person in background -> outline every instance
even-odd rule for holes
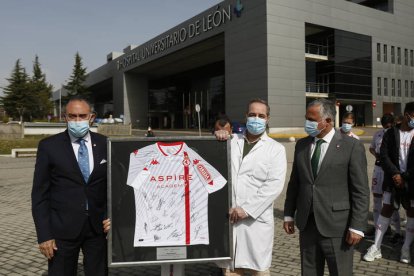
[[[394,125],[394,115],[387,113],[382,116],[381,121],[382,129],[376,132],[373,136],[372,141],[369,148],[370,153],[375,157],[375,162],[372,179],[372,184],[371,189],[373,196],[373,217],[374,225],[377,225],[378,218],[382,207],[382,196],[383,194],[382,187],[384,176],[384,172],[381,167],[380,156],[380,148],[384,133]],[[398,242],[402,240],[401,231],[400,218],[399,213],[396,209],[392,216],[392,223],[395,228],[395,234],[392,239],[393,243]],[[374,236],[375,232],[375,228],[372,228],[371,231],[366,233],[366,236]],[[388,228],[387,232],[390,234],[391,232],[391,228]]]
[[[394,118],[395,122],[395,126],[398,127],[400,127],[404,117],[401,113],[400,115],[396,115]]]
[[[301,257],[301,273],[305,276],[317,276],[324,275],[325,260],[331,276],[348,276],[353,274],[353,257],[354,245],[358,244],[364,236],[363,232],[366,228],[369,206],[369,190],[367,172],[367,161],[364,147],[361,142],[337,131],[333,127],[336,113],[334,103],[326,99],[318,99],[309,104],[306,111],[305,131],[310,135],[297,141],[295,149],[291,175],[287,189],[284,210],[284,221],[283,228],[287,234],[295,234],[295,222],[300,232],[299,236]]]
[[[406,211],[407,215],[406,231],[404,243],[401,249],[400,263],[411,263],[410,246],[414,238],[414,144],[413,140],[414,134],[414,102],[408,102],[405,106],[403,119],[400,126],[396,126],[385,132],[382,141],[380,151],[380,158],[381,166],[384,172],[383,189],[383,203],[380,215],[377,220],[374,244],[368,249],[367,253],[363,256],[363,260],[370,262],[376,259],[382,258],[381,250],[381,246],[384,235],[390,224],[392,215],[394,211],[399,209],[401,204]]]
[[[153,132],[151,127],[148,127],[147,132],[145,135],[147,137],[155,137],[155,136],[154,132]]]
[[[32,212],[37,234],[40,252],[48,259],[48,276],[71,276],[77,274],[78,259],[81,248],[83,253],[84,272],[86,276],[96,276],[107,275],[106,252],[106,233],[109,229],[111,223],[106,219],[107,199],[107,137],[90,131],[89,129],[95,117],[91,110],[90,104],[84,99],[75,97],[70,99],[66,107],[65,119],[67,123],[67,129],[63,132],[44,139],[39,143],[35,167],[32,192]]]
[[[354,114],[350,112],[348,112],[344,114],[342,118],[340,131],[344,134],[354,138],[358,140],[360,139],[358,136],[351,131],[353,126],[354,126],[355,122]]]
[[[253,99],[248,104],[246,115],[246,132],[242,134],[233,134],[231,141],[232,198],[232,205],[228,212],[230,221],[233,225],[233,261],[222,262],[219,266],[224,268],[224,276],[235,276],[248,274],[254,276],[270,276],[270,268],[272,257],[274,234],[274,218],[273,203],[283,189],[287,165],[286,154],[284,146],[269,137],[265,130],[270,118],[270,108],[265,100]],[[225,130],[214,132],[218,140],[229,140],[229,132]]]
[[[227,131],[231,136],[232,132],[232,124],[229,118],[225,115],[222,115],[217,118],[215,123],[214,126],[214,132],[217,131],[222,130]]]

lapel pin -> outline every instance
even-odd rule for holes
[[[336,148],[339,149],[340,147],[339,143],[338,145],[337,143]]]

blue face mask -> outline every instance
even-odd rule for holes
[[[346,133],[350,132],[352,128],[352,124],[347,123],[343,123],[341,127],[342,131],[345,133]]]
[[[261,134],[265,131],[266,127],[266,120],[258,117],[248,117],[247,120],[246,126],[249,133],[253,135],[257,135]]]
[[[414,119],[410,119],[410,122],[409,120],[408,124],[410,128],[414,128]]]
[[[307,120],[305,122],[305,126],[304,128],[306,133],[311,136],[314,137],[315,137],[320,134],[321,130],[318,129],[318,125],[319,123],[315,121],[311,121]]]
[[[68,121],[68,130],[71,135],[77,138],[81,138],[85,136],[89,130],[89,120],[84,120],[82,121]]]

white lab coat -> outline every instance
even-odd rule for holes
[[[285,180],[287,164],[285,148],[279,143],[273,140],[265,132],[257,143],[243,159],[243,149],[245,141],[243,135],[239,134],[233,136],[231,143],[232,185],[232,203],[233,207],[241,207],[250,216],[233,225],[233,246],[234,260],[226,265],[229,268],[246,268],[261,271],[267,270],[271,266],[274,234],[273,202],[279,195],[282,192]]]

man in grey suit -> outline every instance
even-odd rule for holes
[[[305,129],[309,136],[299,140],[296,145],[291,176],[288,184],[284,212],[284,230],[289,234],[294,234],[294,216],[300,233],[300,243],[302,275],[323,275],[326,260],[330,275],[352,275],[353,263],[353,246],[362,240],[367,220],[369,205],[369,190],[367,174],[367,163],[364,147],[358,140],[342,134],[334,129],[333,125],[336,112],[335,106],[331,101],[324,99],[318,99],[309,104],[306,111]]]

